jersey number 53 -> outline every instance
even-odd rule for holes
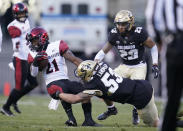
[[[123,78],[114,73],[114,72],[110,67],[108,72],[105,72],[105,73],[101,79],[101,80],[106,87],[108,87],[108,93],[113,94],[119,87],[119,82],[120,84],[123,80]],[[112,75],[112,76],[110,79],[109,77]]]

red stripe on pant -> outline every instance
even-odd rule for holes
[[[54,95],[57,91],[60,91],[62,94],[63,91],[61,87],[57,85],[51,85],[51,86],[47,88],[47,90],[50,95]]]
[[[16,68],[15,72],[16,86],[14,87],[18,90],[21,90],[21,84],[22,80],[21,82],[22,78],[22,69],[21,60],[20,59],[16,57],[16,63],[15,67],[16,65],[15,70]]]

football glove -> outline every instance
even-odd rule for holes
[[[152,73],[154,73],[154,77],[156,80],[159,76],[159,70],[158,65],[153,65],[152,68]]]
[[[48,59],[48,54],[47,56],[46,52],[42,51],[43,52],[38,52],[34,59],[33,64],[33,66],[38,67],[39,66],[39,62],[45,59]]]
[[[92,95],[97,96],[102,96],[103,95],[102,91],[98,90],[84,90],[83,93],[86,94],[91,95],[94,96]]]

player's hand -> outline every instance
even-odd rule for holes
[[[92,95],[97,96],[102,96],[103,95],[102,91],[98,90],[84,90],[83,93],[86,94],[91,95],[94,96]]]
[[[48,59],[48,56],[46,52],[44,51],[40,52],[38,52],[34,59],[33,64],[33,66],[38,67],[39,66],[39,62],[45,59]]]
[[[152,73],[154,73],[154,77],[156,80],[159,76],[159,70],[158,65],[153,65],[152,68]]]

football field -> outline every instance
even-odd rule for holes
[[[64,124],[67,119],[68,119],[60,103],[57,111],[50,110],[49,111],[48,106],[50,99],[50,97],[46,96],[34,96],[30,95],[32,96],[26,96],[22,98],[19,102],[19,106],[22,112],[21,114],[18,114],[13,111],[15,115],[14,117],[8,117],[1,114],[0,115],[0,131],[157,131],[157,129],[153,127],[148,127],[141,121],[139,125],[137,126],[132,125],[131,118],[132,120],[132,112],[131,114],[132,108],[133,107],[127,104],[123,105],[117,103],[115,104],[118,109],[118,115],[114,116],[111,117],[106,120],[102,121],[99,121],[96,119],[98,115],[106,110],[106,107],[102,100],[101,100],[97,98],[92,98],[92,111],[93,119],[98,123],[104,125],[101,127],[83,127],[81,126],[83,121],[84,121],[84,117],[82,109],[81,104],[74,104],[73,107],[73,111],[77,121],[78,125],[78,127],[68,127]],[[0,96],[0,107],[6,101],[7,97]],[[161,113],[161,106],[160,102],[156,102],[157,106],[158,106],[159,114]],[[183,131],[183,129],[179,128],[179,131]]]

